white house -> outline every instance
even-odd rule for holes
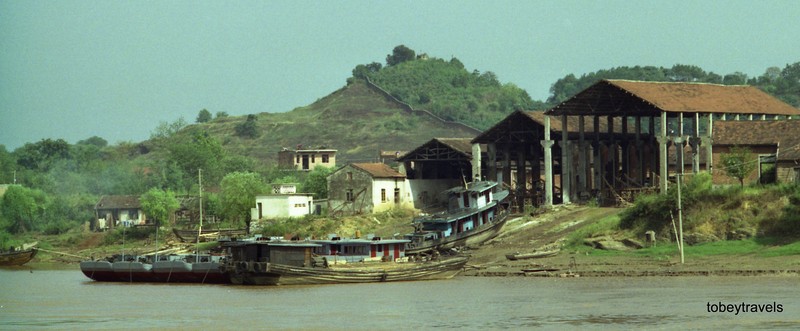
[[[256,207],[251,209],[251,219],[254,220],[275,218],[300,217],[311,214],[313,210],[313,193],[296,193],[296,187],[292,184],[277,184],[273,186],[273,194],[259,195],[255,197]]]
[[[385,211],[395,207],[413,208],[409,186],[403,174],[382,163],[352,163],[337,170],[328,176],[328,192],[331,211],[340,211],[344,213],[368,213]]]

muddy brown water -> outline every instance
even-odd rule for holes
[[[504,277],[459,277],[443,281],[311,286],[249,287],[226,285],[111,283],[92,282],[75,268],[58,270],[30,268],[0,269],[0,330],[60,329],[78,330],[93,329],[147,329],[170,330],[210,328],[220,329],[387,330],[410,329],[604,329],[712,329],[735,328],[799,329],[800,325],[800,279],[797,275],[746,277],[538,278]],[[759,305],[764,312],[719,312],[720,305]],[[768,305],[779,306],[781,311],[766,312]]]

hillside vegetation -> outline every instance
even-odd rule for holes
[[[782,243],[793,242],[800,238],[800,185],[775,185],[742,187],[736,186],[712,188],[710,175],[701,172],[683,185],[681,195],[684,240],[689,245],[726,240],[757,240],[762,243]],[[572,235],[571,245],[580,245],[584,238],[608,236],[616,238],[642,238],[644,233],[651,230],[655,232],[659,242],[676,242],[676,228],[679,223],[677,205],[677,187],[673,184],[666,194],[655,194],[642,196],[630,207],[626,209],[617,217],[602,220]]]

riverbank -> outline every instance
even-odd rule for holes
[[[720,242],[686,247],[684,263],[680,264],[680,255],[675,243],[663,243],[656,246],[640,249],[614,250],[604,250],[581,245],[567,245],[569,235],[601,220],[618,214],[624,209],[614,208],[596,208],[581,206],[568,206],[549,211],[535,217],[517,217],[510,220],[499,236],[478,247],[474,247],[467,252],[472,256],[463,276],[506,277],[627,277],[656,276],[733,276],[782,275],[800,276],[800,258],[794,258],[797,244],[785,246],[765,246],[752,241]],[[506,254],[530,252],[541,247],[562,247],[557,256],[513,261],[506,258]]]
[[[800,276],[800,259],[795,251],[800,251],[800,243],[795,244],[767,246],[754,241],[722,242],[686,247],[685,263],[681,264],[677,248],[674,243],[660,243],[655,247],[617,251],[603,250],[581,245],[567,244],[569,237],[620,213],[624,209],[614,208],[602,208],[572,205],[564,206],[531,216],[518,215],[509,220],[500,235],[478,247],[471,247],[466,251],[471,257],[463,276],[474,277],[549,277],[569,276],[596,277],[685,276],[780,275]],[[77,266],[81,259],[74,256],[101,258],[124,251],[128,254],[138,254],[154,250],[154,243],[147,240],[127,240],[124,246],[120,243],[103,245],[107,233],[82,232],[67,236],[36,238],[49,249],[70,254],[64,255],[41,252],[31,264],[36,268],[41,266],[48,268],[58,264]],[[561,247],[559,254],[551,257],[513,261],[506,259],[506,254],[526,253],[542,247]],[[160,248],[191,250],[191,244],[178,242],[169,232],[160,241]]]

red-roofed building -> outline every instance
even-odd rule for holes
[[[380,212],[396,207],[412,207],[410,192],[405,175],[383,163],[352,163],[338,169],[328,176],[328,200],[330,205],[329,212],[333,214],[339,213],[354,214]]]

